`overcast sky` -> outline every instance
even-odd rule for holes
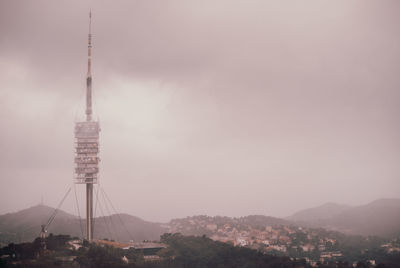
[[[84,103],[87,63],[88,11],[92,8],[94,111],[101,124],[101,185],[110,197],[118,211],[155,221],[200,214],[236,216],[259,214],[283,217],[301,209],[329,202],[358,205],[380,198],[396,198],[400,196],[400,1],[352,1],[346,0],[324,1],[210,1],[51,1],[0,1],[0,213],[12,212],[40,203],[42,196],[45,204],[55,207],[72,184],[73,172],[73,122],[84,118]],[[72,194],[62,208],[76,214]],[[84,185],[77,185],[82,214],[83,208]]]

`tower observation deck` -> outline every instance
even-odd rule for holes
[[[78,184],[86,184],[86,212],[87,234],[87,240],[92,240],[93,236],[93,184],[98,184],[98,177],[99,169],[98,165],[100,160],[98,155],[99,151],[99,137],[100,127],[98,122],[92,120],[92,86],[91,63],[91,50],[92,46],[91,39],[91,11],[89,14],[88,56],[88,69],[86,81],[86,121],[78,122],[75,123],[75,169],[74,183]]]

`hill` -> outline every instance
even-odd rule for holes
[[[36,237],[37,237],[41,229],[41,225],[46,223],[49,218],[55,209],[44,205],[38,205],[13,213],[8,213],[0,216],[0,244],[6,244],[10,242],[20,242],[31,241]],[[60,210],[49,229],[49,232],[60,233],[71,233],[75,234],[74,226],[77,221],[77,217]]]
[[[356,207],[342,212],[326,222],[324,226],[330,227],[345,233],[364,235],[373,235],[387,237],[395,236],[400,234],[400,199],[380,199],[365,205]]]
[[[369,236],[373,235],[388,238],[400,236],[400,199],[381,199],[362,206],[353,207],[329,203],[322,206],[301,211],[285,219],[256,215],[237,218],[223,217],[196,216],[172,220],[167,224],[149,222],[127,214],[116,214],[109,216],[95,218],[94,238],[99,239],[107,238],[125,242],[131,240],[137,241],[148,240],[158,240],[163,233],[169,232],[173,233],[178,232],[187,235],[201,235],[205,234],[210,237],[225,237],[221,233],[233,234],[253,230],[264,230],[268,226],[300,226],[312,228],[322,228],[348,234]],[[39,205],[13,213],[0,215],[0,246],[13,242],[20,242],[31,241],[40,234],[40,225],[45,224],[55,208]],[[48,230],[48,233],[59,234],[67,234],[80,237],[85,236],[86,223],[84,219],[81,220],[77,217],[60,210]]]
[[[349,207],[335,204],[324,205],[319,207],[301,211],[287,218],[293,220],[294,220],[299,224],[303,224],[312,227],[318,227],[338,231],[349,234],[368,236],[374,235],[384,237],[392,237],[400,235],[400,199],[379,199],[365,205],[353,207]]]
[[[123,241],[127,241],[132,240],[136,241],[149,240],[158,240],[161,234],[168,230],[160,224],[145,221],[137,217],[125,214],[115,214],[110,216],[95,218],[94,233],[94,238],[102,239],[105,238]],[[0,245],[5,245],[12,242],[22,242],[31,241],[38,236],[41,229],[41,225],[46,223],[50,216],[54,212],[54,208],[42,205],[38,205],[20,211],[15,213],[8,213],[0,216]],[[67,234],[80,237],[85,234],[86,221],[82,218],[81,222],[78,217],[59,210],[54,220],[48,229],[48,233],[59,234]]]
[[[286,218],[287,219],[292,221],[305,222],[315,221],[328,219],[333,217],[351,208],[351,206],[346,205],[342,205],[334,203],[326,203],[326,204],[316,207],[303,210],[300,211]]]
[[[94,238],[102,239],[105,238],[113,239],[117,241],[126,241],[133,240],[137,242],[145,240],[159,240],[161,235],[167,231],[167,227],[165,225],[158,223],[150,222],[143,220],[138,217],[125,214],[116,214],[109,216],[96,218],[95,221]]]

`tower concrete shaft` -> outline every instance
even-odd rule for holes
[[[93,239],[93,184],[91,183],[87,183],[86,186],[86,205],[87,209],[86,213],[87,223],[87,240],[90,241]]]

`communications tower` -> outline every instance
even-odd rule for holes
[[[92,46],[91,33],[91,11],[89,17],[88,51],[88,68],[86,82],[86,121],[78,122],[75,123],[75,169],[74,183],[78,184],[86,184],[86,208],[87,240],[91,241],[93,237],[93,184],[97,184],[98,180],[99,167],[98,166],[100,160],[98,155],[99,151],[99,135],[100,129],[98,121],[93,121],[92,116],[92,86],[91,63],[91,50]]]

